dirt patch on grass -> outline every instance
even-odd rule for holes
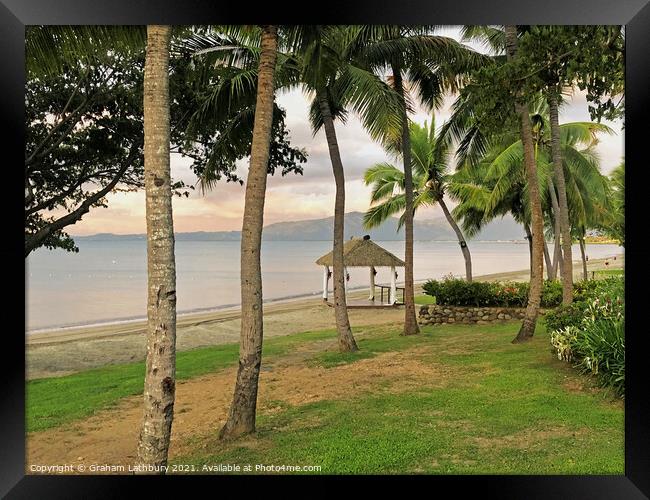
[[[344,364],[329,368],[314,366],[287,366],[283,368],[282,377],[269,383],[266,389],[276,393],[274,397],[291,405],[297,405],[325,399],[338,399],[356,396],[370,390],[378,393],[378,386],[389,392],[401,392],[424,385],[433,387],[446,385],[447,380],[459,371],[446,365],[426,363],[418,359],[418,354],[424,350],[420,347],[403,351],[382,353],[372,358],[363,358],[352,363]]]
[[[403,351],[384,353],[352,363],[329,368],[308,365],[305,361],[316,350],[333,346],[333,341],[313,343],[295,350],[287,356],[266,362],[260,376],[259,409],[262,414],[279,413],[288,406],[302,405],[318,401],[354,398],[369,392],[399,392],[422,386],[441,387],[458,375],[459,368],[425,362],[419,359],[424,351],[423,346]],[[27,464],[117,464],[126,465],[134,462],[142,412],[141,396],[123,399],[116,407],[101,412],[87,419],[70,423],[65,426],[28,435]],[[208,447],[212,439],[196,440],[197,436],[214,436],[214,444],[219,430],[225,421],[233,393],[236,369],[232,368],[194,379],[177,382],[175,412],[169,459],[197,452],[197,443]],[[246,441],[237,440],[236,446],[242,446]],[[251,443],[258,441],[252,437]]]

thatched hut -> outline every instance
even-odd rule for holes
[[[346,276],[348,267],[369,267],[370,291],[369,299],[373,304],[375,300],[375,276],[377,267],[389,267],[391,279],[388,297],[388,305],[393,305],[397,303],[396,290],[396,267],[405,267],[405,262],[375,243],[367,235],[362,238],[352,238],[344,243],[343,250],[343,257]],[[333,264],[333,252],[330,252],[316,260],[316,264],[323,266],[323,300],[328,301],[328,287],[331,274],[330,269]]]

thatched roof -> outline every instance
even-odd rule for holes
[[[405,263],[400,259],[391,253],[381,247],[369,239],[361,238],[353,238],[344,242],[343,252],[344,256],[344,265],[350,267],[368,267],[372,266],[379,267],[388,267],[393,266],[400,267],[404,267]],[[329,252],[318,259],[315,264],[333,266],[333,252]]]

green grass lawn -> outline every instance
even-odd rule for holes
[[[598,276],[610,277],[613,276],[620,276],[624,275],[624,270],[622,269],[601,269],[603,270],[599,270],[595,271],[595,275]]]
[[[26,420],[28,432],[39,431],[62,425],[73,420],[89,416],[100,410],[110,407],[124,397],[142,394],[145,368],[144,362],[108,366],[60,377],[37,379],[26,382]],[[239,344],[225,344],[219,346],[190,350],[177,353],[177,380],[183,380],[219,370],[236,364],[239,350]],[[267,357],[282,355],[301,343],[332,337],[332,330],[326,330],[272,338],[265,341],[263,355]]]
[[[271,338],[265,341],[265,360],[285,360],[284,365],[296,363],[316,369],[335,384],[340,370],[353,369],[356,363],[403,363],[407,374],[422,366],[435,368],[438,375],[413,383],[404,375],[404,386],[379,374],[367,379],[366,391],[357,390],[354,383],[344,388],[340,397],[292,405],[281,401],[272,410],[258,409],[257,434],[230,442],[218,442],[213,435],[193,435],[183,448],[185,455],[172,457],[172,464],[194,464],[196,473],[205,464],[319,465],[323,474],[357,473],[514,474],[622,474],[624,470],[624,406],[608,392],[594,387],[590,380],[553,357],[542,323],[532,343],[511,345],[520,322],[491,325],[451,325],[423,327],[421,335],[402,337],[394,326],[354,328],[360,352],[349,354],[337,353],[333,344],[321,341],[336,338],[333,330]],[[39,431],[85,417],[142,391],[143,362],[109,367],[58,378],[29,381],[27,388],[27,414],[29,431]],[[224,345],[178,353],[178,379],[186,379],[236,365],[238,345]],[[303,357],[291,356],[299,347]]]
[[[417,349],[418,359],[451,369],[457,375],[440,388],[436,382],[399,393],[379,382],[374,392],[342,400],[329,400],[285,408],[280,414],[259,415],[257,436],[232,443],[220,443],[208,438],[197,454],[176,458],[173,463],[194,464],[198,472],[203,464],[233,463],[237,464],[320,465],[324,474],[336,473],[545,474],[622,474],[624,470],[624,424],[622,404],[606,392],[591,387],[590,383],[551,355],[546,334],[540,326],[534,342],[522,345],[509,344],[520,323],[485,326],[449,325],[442,327],[425,327],[420,336],[402,337],[393,332],[359,336],[360,353],[344,354],[330,352],[316,354],[309,362],[331,369],[386,353]],[[575,389],[584,382],[588,389]]]
[[[436,303],[436,298],[432,296],[426,295],[416,295],[415,298],[415,303],[421,305],[437,304]]]

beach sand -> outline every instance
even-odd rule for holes
[[[27,379],[32,379],[64,375],[110,364],[117,364],[143,360],[146,353],[146,321],[69,328],[31,333],[26,336]],[[267,303],[264,307],[264,337],[271,337],[324,329],[334,328],[334,309],[323,304],[322,298],[314,296]],[[220,344],[239,342],[240,318],[238,307],[218,311],[179,316],[177,323],[177,350],[181,351]],[[349,315],[352,326],[365,326],[400,322],[403,317],[403,308],[388,308],[384,309],[349,309]],[[511,280],[523,281],[529,278],[529,270],[490,274],[475,278],[486,281]],[[609,265],[605,266],[605,258],[588,262],[588,271],[623,268],[625,258],[620,254],[616,260],[608,259]],[[350,300],[365,298],[368,290],[360,290],[347,293]],[[581,278],[581,263],[577,262],[574,266],[576,280]],[[421,293],[421,284],[416,284],[416,294]]]

